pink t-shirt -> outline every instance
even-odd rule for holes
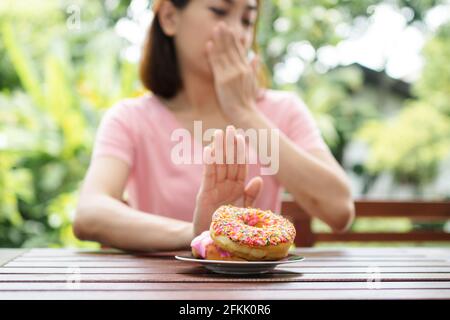
[[[140,97],[122,100],[107,111],[102,120],[97,133],[92,159],[104,156],[114,157],[125,162],[131,167],[126,189],[130,206],[142,211],[187,221],[192,221],[196,196],[201,183],[202,173],[202,164],[176,164],[171,159],[172,148],[180,142],[171,140],[172,131],[182,127],[170,110],[166,108],[155,95],[146,94]],[[266,89],[265,95],[257,102],[257,108],[278,128],[302,150],[320,149],[328,151],[314,120],[306,105],[293,93]],[[282,188],[274,175],[261,175],[260,164],[249,164],[247,181],[260,174],[263,179],[264,185],[262,192],[256,202],[255,207],[280,213]]]

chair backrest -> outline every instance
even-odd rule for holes
[[[363,242],[371,241],[380,242],[387,242],[385,241],[398,242],[450,241],[450,233],[447,233],[443,230],[439,231],[429,230],[400,233],[388,232],[349,232],[340,234],[320,232],[321,233],[314,233],[311,225],[312,219],[299,205],[287,196],[283,201],[282,206],[282,214],[291,217],[296,227],[297,235],[295,242],[296,246],[305,247],[313,246],[317,242],[350,242],[348,241]],[[378,217],[391,218],[406,217],[414,220],[427,222],[432,221],[445,221],[450,218],[450,201],[383,201],[365,200],[361,199],[355,201],[355,205],[356,219],[360,217],[366,217],[373,218]]]

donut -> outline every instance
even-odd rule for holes
[[[233,255],[231,253],[224,250],[217,246],[211,238],[209,229],[201,233],[200,235],[193,239],[191,243],[192,253],[195,258],[199,258],[209,260],[245,260],[241,258]]]
[[[293,243],[296,233],[294,225],[289,221],[280,215],[268,210],[263,210],[255,208],[242,208],[229,205],[225,205],[218,208],[213,214],[210,229],[211,238],[216,246],[232,255],[248,260],[278,260],[287,256],[289,248]]]

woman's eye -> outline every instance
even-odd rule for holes
[[[218,16],[224,16],[228,13],[226,11],[218,8],[210,8],[211,11]]]
[[[253,22],[248,19],[243,19],[242,22],[245,26],[250,27],[254,25],[254,22]]]

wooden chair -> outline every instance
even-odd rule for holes
[[[357,232],[350,232],[341,234],[320,232],[321,233],[314,233],[311,225],[311,217],[298,205],[288,196],[283,200],[282,207],[282,213],[286,216],[295,217],[294,222],[297,232],[297,236],[295,242],[296,246],[303,247],[310,247],[319,242],[365,242],[369,241],[382,242],[399,242],[450,241],[450,234],[443,231],[413,231],[404,233],[382,232],[363,233]],[[405,217],[419,221],[444,221],[450,218],[450,201],[385,201],[363,200],[355,200],[356,220],[360,217],[370,217],[368,218],[382,217],[387,219],[392,218]]]

